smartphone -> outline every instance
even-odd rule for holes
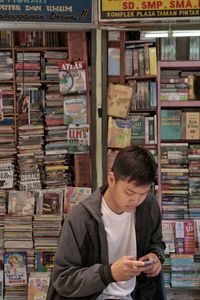
[[[144,262],[144,266],[141,267],[145,267],[153,265],[158,261],[155,260],[149,260],[145,261],[142,262]]]

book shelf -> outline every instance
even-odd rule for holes
[[[156,187],[157,196],[163,215],[163,226],[164,238],[167,244],[166,261],[163,269],[165,277],[165,284],[167,288],[168,299],[175,299],[176,294],[184,295],[181,289],[191,289],[185,295],[196,297],[200,288],[198,280],[200,269],[199,261],[200,245],[199,223],[200,215],[199,192],[200,182],[199,178],[200,132],[200,100],[198,94],[194,93],[195,78],[199,78],[200,70],[200,61],[192,54],[190,38],[162,40],[144,41],[138,41],[137,34],[125,30],[110,34],[114,40],[110,40],[109,33],[106,45],[107,49],[108,67],[108,83],[128,85],[136,86],[136,92],[138,88],[138,83],[145,81],[154,82],[156,86],[156,101],[154,106],[147,107],[143,105],[139,107],[131,106],[129,115],[150,114],[150,117],[155,116],[156,132],[155,130],[156,139],[153,143],[140,140],[139,145],[149,148],[156,156],[158,164],[158,173]],[[147,74],[138,74],[134,75],[134,68],[133,53],[133,49],[146,48],[156,48],[157,56],[157,74]],[[169,120],[179,122],[178,133],[170,138],[163,138],[163,123],[162,119],[166,113],[170,112]],[[104,136],[105,145],[104,154],[109,156],[104,166],[104,173],[107,174],[107,170],[111,168],[117,148],[109,148],[107,142],[107,136]],[[108,115],[105,108],[108,100],[104,91],[104,122],[106,122]],[[118,49],[113,56],[113,69],[109,61],[111,53],[108,48]],[[166,77],[169,80],[164,87],[163,82]],[[134,94],[133,103],[137,102],[137,95]],[[180,280],[179,272],[186,282]],[[170,134],[170,126],[165,130]],[[144,55],[144,61],[148,59]]]
[[[157,62],[156,58],[157,44],[155,40],[150,41],[144,40],[140,40],[140,33],[136,31],[134,32],[126,31],[115,32],[108,32],[107,48],[108,70],[108,83],[120,84],[132,87],[132,96],[128,118],[132,127],[131,131],[131,143],[134,139],[139,144],[149,148],[152,153],[157,156],[156,151],[157,145],[156,147],[157,116],[156,118],[157,104],[156,88],[157,82],[157,71],[155,68]],[[108,158],[104,166],[104,174],[107,174],[107,165],[110,165],[109,158],[113,159],[114,155],[120,147],[113,147],[108,145]],[[135,129],[139,123],[141,124],[140,128]],[[107,105],[106,99],[104,104]],[[134,133],[137,129],[137,133]]]
[[[0,95],[1,107],[0,130],[0,166],[1,170],[0,203],[0,261],[4,261],[4,252],[22,252],[26,257],[28,274],[33,271],[46,272],[51,270],[63,219],[65,215],[71,208],[90,194],[93,187],[92,167],[94,168],[92,157],[94,143],[92,139],[95,125],[91,115],[92,106],[91,95],[91,79],[89,72],[91,61],[89,45],[91,37],[89,32],[21,31],[1,31],[0,36]],[[72,83],[65,94],[61,93],[61,80],[59,70],[59,64],[69,67],[68,73]],[[23,296],[21,299],[27,299],[27,282],[24,281],[23,287],[18,287],[11,283],[15,293],[22,292]],[[5,288],[5,297],[9,297],[10,290],[8,284]],[[75,89],[70,93],[70,88]],[[73,107],[77,104],[77,110]]]

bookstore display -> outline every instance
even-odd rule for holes
[[[0,259],[1,263],[0,278],[0,299],[18,299],[23,300],[45,299],[58,240],[63,220],[72,207],[90,195],[92,189],[91,162],[92,164],[91,145],[90,86],[88,52],[86,32],[46,32],[40,31],[20,32],[2,31],[0,35]]]
[[[199,190],[200,186],[200,88],[200,37],[194,37],[149,39],[144,40],[140,37],[140,33],[135,31],[108,31],[107,51],[108,59],[108,71],[107,110],[108,129],[107,134],[107,172],[111,169],[113,161],[120,148],[128,145],[135,144],[148,148],[155,158],[158,164],[158,173],[154,188],[160,204],[163,218],[162,222],[164,239],[166,243],[166,258],[163,269],[166,288],[190,288],[191,292],[184,299],[199,299],[200,279],[200,194]],[[172,295],[168,294],[168,299],[182,299],[185,292],[180,290]],[[132,96],[128,97],[130,86],[132,90]],[[127,99],[120,102],[121,94]],[[115,88],[119,96],[115,98]]]

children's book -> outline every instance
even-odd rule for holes
[[[85,95],[81,95],[79,96],[69,97],[65,98],[64,103],[64,124],[86,124],[87,122],[87,100]]]
[[[59,81],[60,93],[64,95],[71,93],[80,93],[85,92],[87,87],[86,84],[86,62],[84,61],[66,61],[66,63],[58,63],[59,77]]]
[[[4,252],[3,260],[4,262],[5,285],[6,286],[22,286],[27,284],[27,259],[26,252]]]
[[[91,195],[91,188],[85,187],[75,187],[69,186],[65,188],[64,208],[64,214],[65,214],[71,210],[71,208],[78,204],[89,196]]]
[[[50,280],[50,272],[31,272],[29,277],[28,286],[28,300],[42,300],[46,299],[47,295],[48,288]]]

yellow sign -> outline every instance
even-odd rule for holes
[[[159,1],[151,0],[146,1],[136,0],[129,1],[117,0],[99,0],[99,4],[100,18],[101,21],[106,20],[122,20],[127,19],[130,21],[131,19],[152,18],[167,18],[171,17],[176,18],[183,18],[200,17],[200,0],[157,0]]]

